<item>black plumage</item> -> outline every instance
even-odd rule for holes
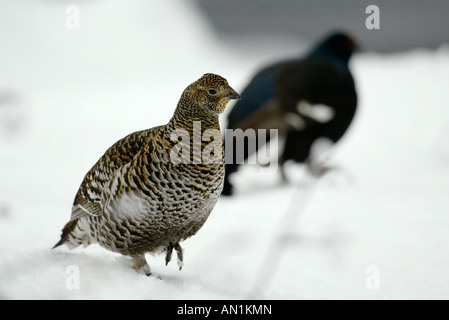
[[[354,81],[348,65],[349,61],[357,46],[354,40],[349,36],[343,33],[334,33],[317,44],[305,57],[279,62],[264,68],[256,74],[241,94],[241,101],[237,102],[228,115],[227,129],[277,129],[286,135],[285,145],[279,157],[279,163],[282,169],[284,163],[290,159],[300,163],[309,163],[312,147],[315,141],[321,137],[326,138],[335,143],[342,137],[352,121],[356,110],[357,102],[357,96]],[[228,177],[238,170],[239,165],[236,161],[236,151],[235,144],[232,153],[234,157],[227,158],[223,195],[231,195],[234,189]],[[246,140],[244,160],[250,155]]]

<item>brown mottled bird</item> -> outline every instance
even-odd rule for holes
[[[66,243],[70,248],[96,243],[105,248],[132,257],[135,269],[150,276],[150,268],[145,259],[145,253],[166,252],[166,264],[170,261],[173,248],[177,253],[180,270],[183,262],[183,252],[179,242],[195,234],[203,225],[214,207],[223,187],[224,169],[224,159],[223,142],[219,126],[219,114],[223,112],[230,99],[241,99],[222,76],[208,73],[187,87],[183,92],[173,116],[168,124],[133,133],[120,140],[110,147],[86,175],[75,197],[70,221],[63,228],[60,241],[53,247]]]

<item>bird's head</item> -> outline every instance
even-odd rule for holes
[[[212,73],[207,73],[188,87],[187,86],[186,92],[190,97],[194,99],[196,105],[206,110],[215,114],[219,114],[224,111],[228,102],[233,99],[240,99],[240,95],[228,84],[227,80],[220,76]]]
[[[354,38],[347,34],[343,32],[337,32],[332,34],[327,37],[320,43],[316,47],[313,51],[311,55],[320,56],[335,57],[343,60],[347,62],[350,58],[353,53],[359,50],[358,45]]]

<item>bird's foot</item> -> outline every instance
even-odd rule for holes
[[[326,165],[322,164],[323,165],[318,165],[314,166],[311,168],[309,168],[313,176],[321,178],[322,177],[329,173],[329,172],[336,171],[340,168],[337,166]]]
[[[179,267],[179,270],[181,270],[183,266],[183,252],[182,248],[179,243],[176,243],[174,247],[177,253],[177,263]]]
[[[143,274],[147,276],[151,276],[152,275],[150,269],[150,267],[147,262],[144,255],[142,255],[133,257],[132,258],[133,265],[132,266],[138,273]]]
[[[324,161],[320,161],[309,159],[306,162],[306,166],[311,175],[315,177],[320,178],[324,176],[328,173],[332,171],[336,171],[341,168],[337,167],[339,166],[329,164]]]

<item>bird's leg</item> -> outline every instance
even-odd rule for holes
[[[166,261],[166,265],[170,262],[172,254],[173,249],[175,249],[177,253],[177,263],[179,267],[179,270],[181,270],[183,265],[183,252],[182,248],[179,243],[178,241],[176,244],[170,243],[169,244],[167,247],[167,251],[165,261]]]
[[[282,162],[280,165],[281,180],[282,184],[288,184],[289,181],[287,176],[286,171]]]
[[[166,258],[165,256],[166,265],[168,265],[168,263],[169,263],[171,259],[172,253],[174,246],[172,243],[168,243],[170,244],[167,246]]]
[[[305,162],[308,172],[314,177],[321,177],[323,168],[322,169],[322,165],[315,159],[310,158],[312,157],[308,157]]]
[[[183,266],[183,252],[182,248],[179,243],[176,243],[174,246],[174,247],[177,253],[177,263],[179,267],[179,270],[181,270]]]
[[[150,268],[146,260],[144,255],[140,255],[138,256],[133,256],[132,259],[133,264],[133,268],[139,273],[146,274],[144,275],[150,276],[151,274]]]
[[[312,176],[320,178],[322,177],[329,172],[336,169],[338,167],[327,165],[326,165],[324,161],[322,162],[308,158],[308,160],[306,160],[306,167],[312,175]]]

